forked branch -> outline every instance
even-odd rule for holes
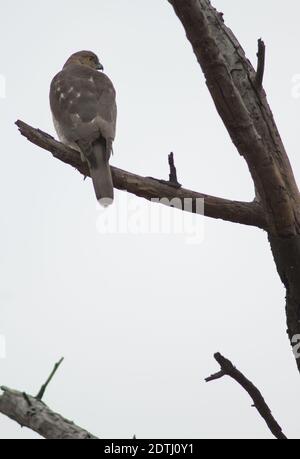
[[[221,378],[225,376],[229,376],[242,386],[245,391],[249,394],[253,401],[255,407],[261,416],[265,421],[268,427],[274,436],[278,439],[287,439],[287,438],[282,431],[282,429],[274,418],[272,414],[270,409],[266,403],[261,393],[252,382],[247,379],[233,364],[219,353],[215,353],[214,357],[221,367],[221,371],[209,377],[204,381],[208,382],[213,381]]]

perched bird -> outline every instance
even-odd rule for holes
[[[79,151],[81,155],[81,159],[88,164],[97,199],[104,205],[109,205],[113,199],[113,184],[109,161],[112,150],[112,144],[115,137],[117,112],[114,87],[111,81],[103,72],[103,68],[97,56],[92,51],[81,51],[71,55],[60,72],[52,80],[50,90],[50,104],[55,128],[59,138],[63,143]]]

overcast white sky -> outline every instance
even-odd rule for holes
[[[232,199],[252,200],[253,188],[246,165],[233,146],[218,116],[182,27],[167,0],[67,0],[37,1],[3,0],[2,5],[0,39],[2,43],[0,73],[6,82],[6,93],[0,93],[2,167],[0,174],[2,220],[1,224],[0,291],[1,312],[0,333],[6,340],[7,356],[0,361],[0,383],[35,395],[60,356],[65,356],[65,362],[46,393],[45,402],[52,408],[102,438],[188,438],[272,438],[245,393],[232,380],[224,379],[207,385],[202,379],[219,369],[213,358],[214,352],[221,351],[258,385],[289,437],[300,437],[300,411],[295,401],[299,399],[299,378],[286,335],[283,287],[276,272],[265,233],[256,229],[199,217],[198,222],[204,224],[205,234],[202,244],[188,244],[186,235],[122,234],[105,235],[96,230],[99,214],[90,180],[84,182],[79,174],[20,136],[13,123],[19,118],[54,135],[48,100],[49,82],[72,52],[88,48],[97,53],[116,88],[119,114],[113,165],[144,175],[168,178],[167,154],[174,150],[180,181],[187,188]],[[264,85],[296,175],[300,180],[299,139],[300,99],[292,96],[292,78],[300,73],[299,1],[286,0],[286,5],[294,14],[282,15],[282,2],[274,0],[239,2],[232,0],[214,0],[214,5],[225,14],[226,23],[233,29],[254,65],[258,38],[263,37],[267,46],[267,64]],[[0,416],[0,438],[38,438],[34,433]],[[129,205],[147,211],[147,202],[130,196]],[[120,198],[124,193],[116,192],[116,207]]]

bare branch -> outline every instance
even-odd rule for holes
[[[174,153],[170,153],[169,157],[168,155],[169,168],[170,166],[169,182],[173,184],[178,187],[181,187],[181,185],[178,181],[177,176],[177,171],[175,165],[174,157]]]
[[[207,85],[219,114],[223,121],[239,153],[245,158],[268,218],[269,230],[272,234],[285,237],[297,234],[300,230],[300,202],[298,189],[291,166],[263,90],[258,91],[255,84],[256,72],[245,55],[244,51],[233,33],[224,23],[219,14],[211,5],[210,0],[169,0],[183,25],[198,61],[205,75]]]
[[[60,415],[54,412],[41,401],[27,394],[4,387],[0,387],[3,393],[0,397],[0,412],[18,423],[23,427],[27,427],[47,439],[98,439],[85,430],[77,426],[72,422],[64,418]]]
[[[276,125],[263,88],[257,88],[257,78],[262,80],[263,68],[264,46],[260,41],[258,73],[256,73],[239,42],[230,29],[225,24],[222,17],[211,4],[210,0],[168,0],[173,7],[185,30],[194,52],[206,78],[207,85],[219,114],[229,134],[239,153],[246,161],[253,179],[256,193],[256,199],[265,211],[268,235],[277,269],[287,291],[286,300],[286,307],[288,334],[293,349],[294,341],[300,334],[300,265],[299,261],[300,251],[300,195],[289,160]],[[300,359],[296,358],[297,365],[300,372]]]
[[[229,200],[211,196],[186,189],[172,186],[166,181],[154,179],[149,177],[144,177],[113,167],[112,168],[114,185],[117,189],[126,191],[148,200],[157,200],[165,198],[171,200],[175,198],[181,202],[183,209],[195,213],[198,211],[197,200],[204,199],[205,204],[204,215],[209,217],[242,224],[258,227],[263,229],[267,229],[267,225],[263,209],[258,202],[251,202],[249,203]],[[39,129],[34,128],[21,121],[17,121],[16,123],[22,135],[26,137],[29,141],[42,148],[52,153],[54,157],[72,166],[85,176],[89,176],[89,171],[87,167],[81,160],[78,152],[67,147]],[[185,198],[193,201],[191,207],[184,209],[184,202]],[[165,199],[160,202],[165,205]]]
[[[206,382],[209,382],[220,379],[225,376],[225,373],[222,371],[220,371],[216,373],[205,379]]]
[[[37,400],[41,401],[43,397],[48,386],[52,380],[60,366],[64,360],[64,358],[61,358],[59,362],[56,363],[53,370],[45,383],[46,384],[43,384],[37,396],[36,397]]]
[[[219,353],[215,353],[214,357],[221,367],[221,371],[205,379],[206,383],[220,378],[226,375],[229,376],[242,386],[252,399],[255,407],[261,416],[265,421],[268,427],[274,436],[278,439],[288,439],[283,433],[281,428],[273,416],[270,409],[266,403],[261,393],[252,382],[247,379],[229,360],[224,357]]]
[[[257,56],[258,60],[257,67],[255,82],[256,86],[258,90],[262,89],[263,80],[265,67],[265,45],[262,39],[258,39],[258,51]]]

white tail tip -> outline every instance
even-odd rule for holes
[[[113,203],[113,199],[111,198],[102,198],[98,200],[98,202],[101,206],[105,208],[109,207]]]

